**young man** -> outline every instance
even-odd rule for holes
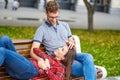
[[[69,25],[67,23],[59,21],[58,18],[59,20],[59,12],[60,14],[59,8],[59,4],[55,1],[49,1],[46,6],[46,12],[47,18],[46,20],[37,30],[34,37],[32,46],[30,56],[31,54],[32,58],[36,59],[38,62],[40,59],[40,57],[35,55],[33,51],[33,48],[37,47],[38,48],[43,44],[45,46],[47,54],[50,55],[52,55],[53,52],[56,51],[57,48],[67,45],[69,45],[69,48],[73,48],[71,47],[75,46],[74,41],[72,37],[71,31]],[[92,55],[84,53],[80,54],[76,54],[76,57],[72,65],[72,75],[77,76],[84,76],[85,80],[96,80],[96,70],[94,66],[94,63]]]

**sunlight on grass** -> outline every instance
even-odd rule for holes
[[[72,29],[73,34],[75,34],[79,35],[79,36],[81,40],[82,52],[89,53],[90,53],[94,56],[95,64],[98,65],[106,67],[106,68],[108,72],[108,76],[116,76],[120,75],[120,61],[119,63],[120,59],[120,31],[106,30],[96,30],[92,33],[90,33],[85,30],[78,30],[74,29],[73,31]]]
[[[90,53],[94,56],[94,60],[96,65],[104,66],[107,70],[108,72],[108,76],[116,76],[120,75],[120,61],[119,63],[120,59],[120,31],[108,30],[95,30],[94,32],[90,33],[86,30],[74,29],[72,29],[72,33],[78,35],[81,41],[82,52],[86,53]],[[32,39],[36,30],[36,27],[7,27],[1,26],[0,29],[0,36],[4,35],[8,35],[9,36],[13,39],[28,39],[26,38]]]

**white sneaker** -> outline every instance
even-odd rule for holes
[[[107,69],[106,71],[105,67],[99,66],[95,66],[97,70],[97,77],[98,79],[102,79],[107,77]]]

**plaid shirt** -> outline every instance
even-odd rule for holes
[[[50,65],[50,69],[44,70],[43,70],[38,67],[38,64],[36,60],[32,59],[30,61],[34,64],[37,69],[39,73],[39,75],[38,75],[32,79],[35,80],[36,80],[40,78],[41,77],[48,77],[49,79],[50,80],[64,80],[65,71],[65,67],[61,62],[57,60],[52,56],[48,55],[38,48],[34,48],[33,50],[35,54],[44,59],[47,59],[45,58],[49,59]]]

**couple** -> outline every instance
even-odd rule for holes
[[[77,54],[79,53],[74,54],[75,50],[74,49],[75,46],[74,41],[72,37],[71,31],[68,24],[64,22],[62,22],[58,20],[59,16],[59,4],[55,1],[48,1],[46,7],[46,12],[47,18],[45,22],[36,30],[35,36],[34,36],[30,54],[33,59],[30,61],[25,58],[17,53],[9,37],[1,37],[0,46],[0,67],[3,63],[3,62],[5,63],[7,72],[13,77],[21,80],[30,79],[30,78],[34,79],[36,78],[43,73],[45,73],[50,80],[63,80],[65,72],[68,73],[66,74],[67,80],[69,80],[70,72],[71,72],[72,75],[77,77],[80,76],[84,76],[84,79],[87,80],[96,80],[96,73],[97,75],[96,69],[94,66],[93,58],[92,55],[83,53],[84,54]],[[41,54],[43,53],[39,48],[42,43],[45,46],[46,50],[46,52],[49,56]],[[53,76],[52,73],[56,76],[59,76],[59,78],[55,79],[56,78],[50,76]],[[54,64],[53,66],[57,66],[52,69],[51,68],[52,66],[51,65]],[[47,59],[44,59],[44,56],[47,56]],[[68,68],[63,68],[67,66],[70,67]],[[70,69],[71,66],[71,71],[67,70],[68,69]],[[67,59],[67,56],[69,56],[69,59]],[[14,64],[18,64],[18,66],[16,65]],[[64,72],[64,69],[65,70],[67,71]],[[60,69],[62,69],[63,70],[58,70]],[[74,61],[71,60],[74,59]],[[69,63],[68,64],[64,64],[67,63]],[[72,62],[72,65],[69,65],[71,64]],[[7,41],[4,40],[6,39]],[[75,60],[74,58],[75,55]],[[55,70],[53,69],[56,68]],[[13,62],[15,63],[12,63]],[[26,66],[23,66],[24,65]],[[58,71],[58,74],[57,72]]]

